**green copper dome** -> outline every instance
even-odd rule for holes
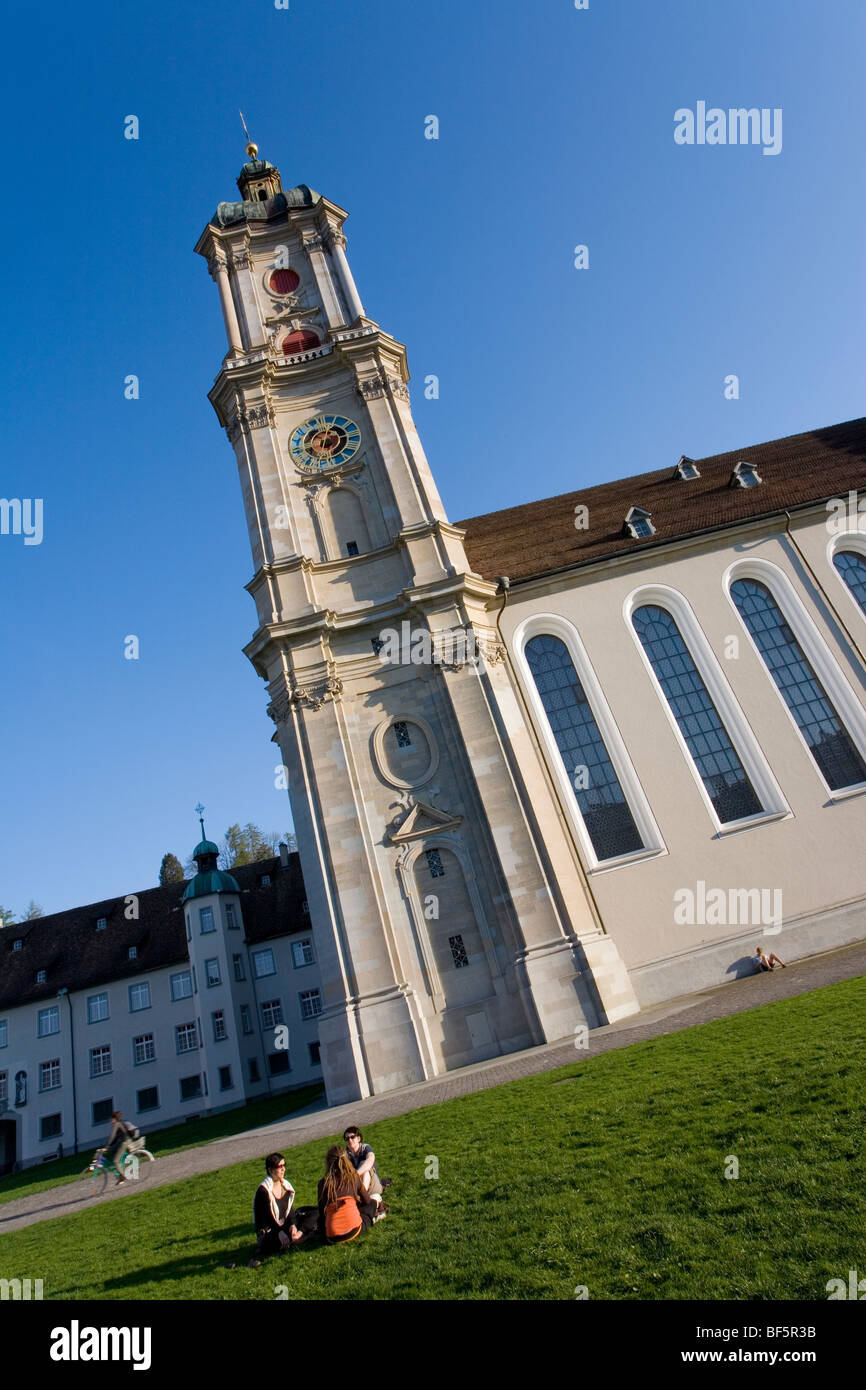
[[[202,840],[193,851],[193,858],[198,859],[207,854],[219,855],[220,851],[218,846],[212,842],[202,838]]]
[[[240,888],[235,878],[229,873],[215,869],[211,869],[197,873],[187,886],[182,901],[186,901],[199,897],[221,893],[240,893]]]

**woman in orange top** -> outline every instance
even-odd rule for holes
[[[327,1151],[325,1176],[318,1183],[319,1231],[322,1237],[330,1243],[345,1242],[353,1239],[363,1230],[367,1229],[386,1214],[382,1206],[367,1200],[362,1181],[352,1164],[343,1145],[335,1145]]]

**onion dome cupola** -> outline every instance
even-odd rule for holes
[[[195,810],[199,813],[202,835],[202,839],[193,852],[193,858],[196,860],[198,871],[186,887],[182,901],[219,893],[240,893],[240,888],[235,878],[229,873],[218,869],[217,862],[220,851],[217,845],[206,838],[203,819],[204,806],[198,805]]]

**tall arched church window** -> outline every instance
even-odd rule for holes
[[[833,557],[833,563],[838,573],[863,612],[866,617],[866,557],[859,552],[838,549]]]
[[[600,862],[645,849],[644,844],[565,642],[556,637],[542,634],[530,638],[525,644],[524,655],[535,684],[594,852]]]
[[[763,808],[701,675],[672,615],[659,605],[647,604],[634,609],[632,623],[699,774],[720,823],[724,824],[762,814]]]
[[[828,786],[834,791],[866,781],[866,764],[816,674],[795,634],[767,586],[751,577],[734,580],[730,587],[731,597],[767,668]]]

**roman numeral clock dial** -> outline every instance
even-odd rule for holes
[[[361,435],[359,426],[353,421],[340,415],[328,414],[318,414],[304,422],[295,429],[290,438],[290,451],[296,466],[306,472],[320,472],[339,467],[352,459],[360,447]]]

